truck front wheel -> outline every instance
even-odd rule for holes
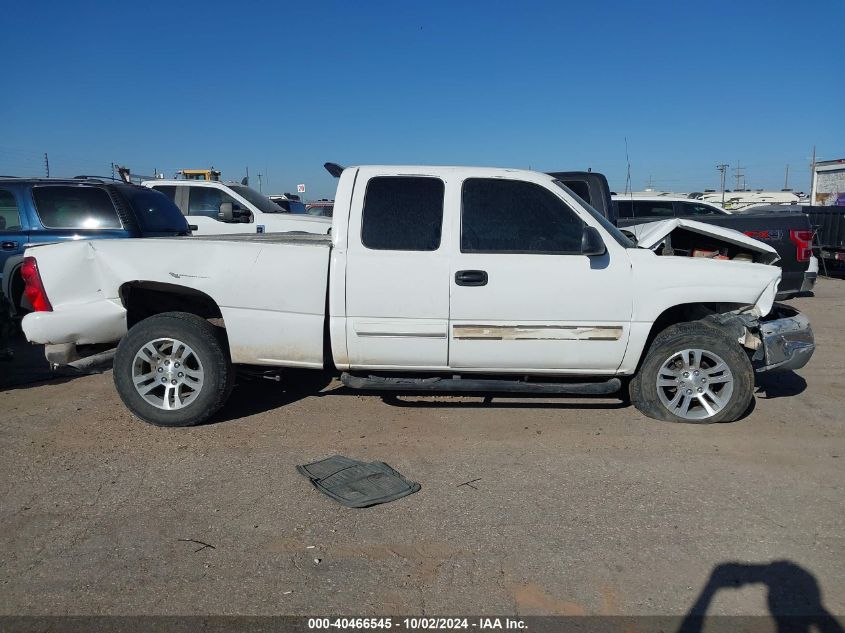
[[[114,362],[114,381],[120,397],[133,414],[149,423],[160,426],[191,426],[205,421],[221,408],[230,394],[233,384],[234,372],[223,340],[216,328],[206,320],[192,314],[180,312],[167,312],[145,319],[131,328],[118,346]]]
[[[670,326],[655,338],[638,372],[629,383],[630,399],[638,410],[649,417],[661,420],[692,423],[730,422],[736,420],[746,412],[753,396],[754,374],[750,359],[740,345],[715,327],[701,322],[688,322]]]

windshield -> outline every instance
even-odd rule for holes
[[[229,188],[255,206],[260,211],[264,213],[284,213],[285,211],[275,203],[261,193],[249,187],[241,185],[228,185]]]
[[[578,200],[594,219],[599,222],[606,231],[622,246],[626,248],[636,248],[635,243],[624,234],[606,218],[582,198],[559,180],[553,180],[554,184]]]

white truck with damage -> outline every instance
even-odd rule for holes
[[[655,419],[690,422],[732,421],[742,416],[752,402],[755,372],[801,368],[814,352],[813,334],[804,315],[773,302],[780,275],[772,248],[734,231],[696,223],[653,223],[635,235],[621,232],[553,176],[530,171],[470,167],[366,166],[344,169],[338,183],[331,234],[218,235],[178,238],[63,243],[28,249],[26,290],[43,310],[25,316],[22,327],[29,341],[46,345],[48,359],[61,364],[95,348],[118,344],[114,360],[114,382],[124,403],[137,416],[156,425],[177,426],[201,423],[222,407],[234,385],[237,368],[280,367],[338,371],[346,387],[379,391],[445,393],[628,394],[638,410]],[[680,257],[667,245],[676,230],[723,240],[728,259]]]

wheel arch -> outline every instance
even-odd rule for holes
[[[131,327],[142,320],[155,315],[168,312],[184,312],[193,314],[207,320],[219,320],[213,324],[225,327],[222,318],[222,313],[218,304],[211,296],[199,290],[184,286],[160,282],[136,280],[122,284],[119,289],[119,295],[122,303],[127,312],[127,329]]]
[[[655,338],[669,327],[684,322],[700,320],[710,315],[726,313],[743,307],[747,304],[738,303],[694,302],[689,302],[670,306],[664,309],[652,323],[642,347],[639,351],[635,371],[639,370]]]
[[[0,290],[7,298],[12,316],[20,316],[23,308],[21,301],[23,297],[24,283],[20,270],[23,263],[24,254],[10,256],[4,264],[3,269],[2,287]]]

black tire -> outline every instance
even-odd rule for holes
[[[175,427],[196,425],[206,421],[225,404],[233,388],[235,373],[231,364],[226,344],[218,329],[206,320],[193,314],[181,312],[167,312],[144,319],[131,328],[118,346],[114,361],[114,383],[123,402],[132,413],[144,421],[158,426]],[[150,403],[137,390],[132,377],[137,355],[144,346],[153,341],[166,338],[175,339],[188,345],[201,364],[203,376],[202,384],[188,404],[173,410],[165,410]]]
[[[753,397],[754,381],[754,371],[748,355],[737,341],[733,340],[718,328],[701,321],[693,321],[670,326],[655,338],[637,373],[629,383],[629,392],[632,403],[644,415],[659,420],[690,423],[734,422],[747,411]],[[710,416],[699,399],[693,392],[690,409],[707,416],[700,419],[678,416],[662,402],[657,384],[658,372],[671,357],[686,349],[698,349],[717,356],[727,365],[733,380],[731,392],[722,408]],[[678,391],[672,387],[665,387],[663,392],[665,399]],[[707,403],[712,406],[712,400]]]

